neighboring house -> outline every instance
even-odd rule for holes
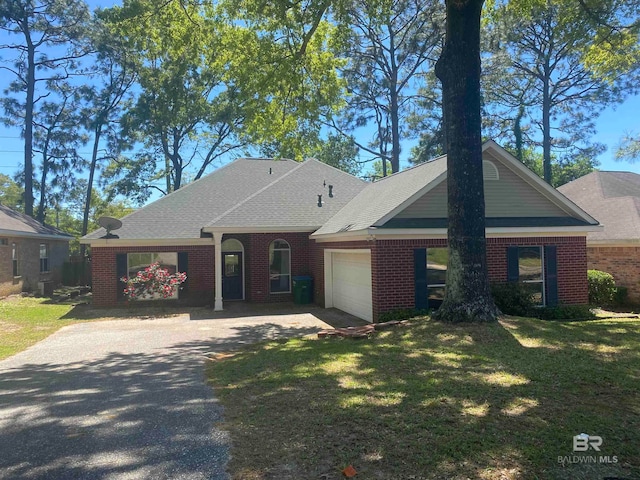
[[[291,301],[292,276],[311,275],[314,280],[314,302],[327,307],[336,307],[372,322],[383,312],[401,308],[438,307],[446,284],[447,247],[447,208],[446,157],[439,158],[369,184],[313,159],[300,163],[287,160],[239,159],[213,173],[123,218],[123,227],[113,233],[120,238],[106,238],[102,229],[81,239],[92,247],[94,302],[98,305],[115,305],[122,297],[123,284],[118,279],[156,260],[186,273],[189,279],[180,295],[183,300],[201,303],[213,301],[215,310],[223,309],[223,301],[244,300],[255,302]],[[585,304],[588,300],[586,280],[586,234],[599,228],[598,222],[540,179],[492,140],[483,146],[487,225],[489,274],[492,281],[526,281],[540,304]]]
[[[42,282],[52,286],[60,283],[62,264],[69,259],[69,242],[73,237],[57,229],[40,223],[28,216],[0,204],[0,297],[24,291],[38,291],[42,286]]]
[[[603,230],[591,232],[587,235],[587,252],[588,268],[609,272],[614,276],[617,285],[628,287],[629,299],[636,303],[640,303],[640,175],[635,173],[595,171],[560,187],[560,191],[579,206],[603,223]]]

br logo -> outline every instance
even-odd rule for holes
[[[591,436],[587,434],[582,433],[573,437],[573,452],[583,452],[592,449],[596,451],[600,451],[600,447],[603,442],[602,438],[599,436]]]

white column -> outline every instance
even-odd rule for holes
[[[223,311],[222,285],[222,263],[223,259],[221,249],[222,238],[223,234],[216,232],[214,235],[215,261],[214,259],[215,271],[215,296],[214,311]]]

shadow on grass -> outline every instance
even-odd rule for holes
[[[237,478],[340,478],[339,470],[352,463],[363,478],[545,478],[597,479],[606,477],[635,478],[640,477],[640,434],[635,426],[640,418],[638,371],[640,323],[621,326],[617,323],[569,325],[512,318],[503,325],[446,325],[429,322],[377,336],[368,341],[354,342],[344,340],[320,342],[297,340],[245,351],[232,358],[211,364],[210,376],[227,408],[226,417],[235,444],[232,466]],[[572,437],[582,432],[603,437],[602,455],[617,456],[618,464],[559,464],[558,457],[572,456]],[[611,336],[602,342],[614,350],[601,352],[588,346],[589,341],[600,334]]]

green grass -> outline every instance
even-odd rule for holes
[[[14,296],[0,300],[0,359],[8,357],[40,341],[64,326],[82,321],[78,318],[67,318],[75,306],[62,304],[47,304],[47,299],[17,296]]]
[[[211,362],[207,374],[225,408],[225,427],[231,434],[233,446],[230,468],[234,479],[343,478],[339,471],[351,463],[363,479],[536,479],[598,479],[606,476],[640,479],[640,320],[612,319],[578,323],[561,323],[510,317],[495,325],[449,325],[423,320],[411,326],[381,333],[367,341],[299,339],[261,344]],[[558,456],[572,456],[572,437],[582,432],[603,437],[600,455],[617,456],[617,464],[558,464]]]

